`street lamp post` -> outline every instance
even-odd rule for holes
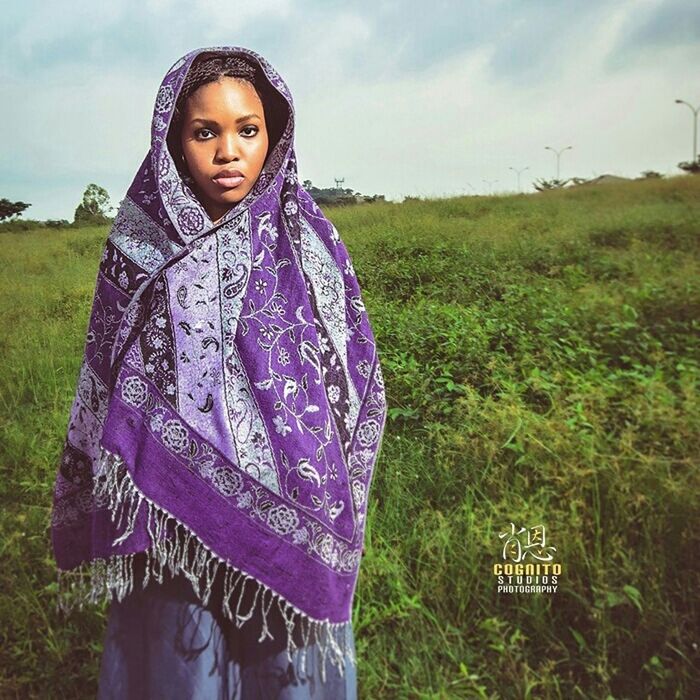
[[[520,174],[526,170],[530,168],[527,165],[526,167],[519,170],[518,170],[511,166],[509,166],[509,170],[510,169],[517,173],[518,191],[519,192],[521,191],[520,182]]]
[[[547,146],[546,145],[545,149],[549,149],[556,153],[557,159],[557,181],[560,177],[560,156],[562,152],[568,149],[572,149],[572,146],[568,146],[564,148],[559,151],[557,151],[551,147]]]
[[[700,155],[697,148],[697,125],[698,111],[700,110],[700,106],[697,108],[695,108],[687,102],[683,100],[677,99],[674,101],[679,104],[684,104],[688,106],[692,111],[694,116],[693,137],[693,152],[691,162],[700,161]]]
[[[490,194],[493,194],[493,190],[492,188],[493,184],[497,183],[498,181],[499,180],[494,180],[490,181],[490,180],[483,179],[483,182],[489,184],[490,190]]]

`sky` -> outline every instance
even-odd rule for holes
[[[0,198],[32,203],[22,218],[71,220],[88,183],[105,186],[115,207],[121,201],[150,145],[150,122],[155,96],[163,76],[176,59],[196,48],[223,45],[247,47],[264,56],[282,76],[292,92],[297,116],[295,143],[300,181],[309,180],[317,187],[333,187],[338,177],[344,188],[401,202],[404,196],[436,197],[533,191],[534,180],[556,178],[558,150],[561,178],[591,178],[607,173],[631,178],[651,169],[667,175],[682,174],[676,164],[692,159],[694,112],[678,98],[700,108],[700,2],[696,0],[451,0],[257,0],[248,4],[232,0],[93,0],[4,2],[0,22]]]

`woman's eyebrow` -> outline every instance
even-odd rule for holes
[[[214,120],[202,118],[196,118],[191,120],[191,124],[194,124],[196,122],[200,122],[207,125],[214,126],[219,126],[219,124]],[[236,119],[236,124],[252,119],[262,119],[259,115],[252,113],[250,114],[244,115]]]

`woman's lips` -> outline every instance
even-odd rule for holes
[[[213,178],[215,182],[222,186],[226,188],[235,188],[243,182],[245,178],[244,176],[238,176],[234,177],[223,177]]]

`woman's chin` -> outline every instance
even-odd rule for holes
[[[248,192],[250,188],[243,189],[239,187],[237,188],[231,188],[221,192],[219,192],[210,197],[211,201],[218,204],[226,205],[235,203],[243,199]]]
[[[224,196],[220,195],[215,197],[208,197],[205,208],[211,219],[215,221],[219,219],[234,205],[243,199],[246,193],[228,193]]]

